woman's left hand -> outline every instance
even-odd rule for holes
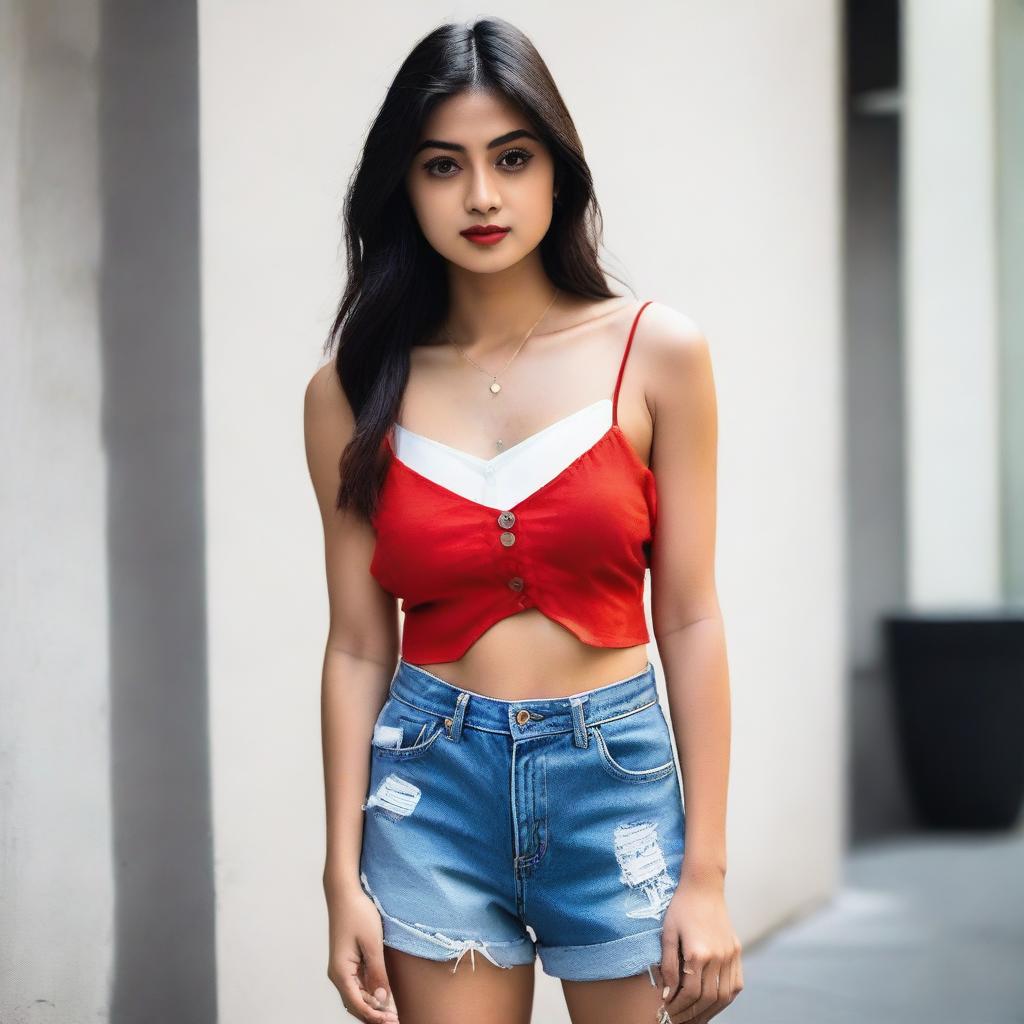
[[[661,975],[669,990],[664,1010],[659,1017],[659,1024],[686,1022],[704,1024],[732,1002],[743,987],[740,942],[731,925],[725,903],[722,881],[690,881],[684,875],[666,911],[663,922]]]

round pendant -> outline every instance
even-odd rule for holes
[[[501,385],[495,381],[488,387],[493,394],[497,394],[501,389]]]

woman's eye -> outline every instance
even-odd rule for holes
[[[514,149],[504,152],[498,160],[498,165],[512,172],[520,172],[532,158],[532,154],[522,149]],[[437,157],[423,165],[431,176],[440,177],[449,177],[453,175],[450,169],[458,166],[452,157]],[[505,162],[511,159],[518,162],[513,163]]]
[[[511,150],[503,154],[499,161],[508,157],[521,158],[521,162],[515,165],[508,164],[504,165],[511,170],[519,170],[526,166],[530,159],[532,159],[532,155],[524,150],[516,149],[518,150]]]
[[[425,166],[429,173],[434,174],[435,171],[441,168],[445,165],[453,165],[454,161],[450,158],[442,157],[428,162]],[[434,176],[449,176],[446,174],[442,173]]]

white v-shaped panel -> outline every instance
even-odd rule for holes
[[[474,502],[498,508],[509,508],[526,498],[558,475],[600,439],[612,426],[612,404],[610,398],[604,398],[559,420],[489,459],[484,459],[394,424],[393,448],[398,459],[421,475]]]

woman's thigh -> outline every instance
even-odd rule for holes
[[[612,980],[586,981],[561,981],[562,987],[572,1024],[653,1024],[659,1019],[658,1014],[663,1004],[659,990],[651,987],[648,974]],[[655,975],[660,980],[660,970],[655,967]]]
[[[497,967],[484,957],[477,957],[475,969],[463,970],[463,963],[454,974],[450,962],[432,960],[384,946],[385,963],[401,1024],[450,1024],[454,1021],[485,1021],[489,1024],[529,1024],[533,1005],[535,970],[533,963],[506,968]]]

